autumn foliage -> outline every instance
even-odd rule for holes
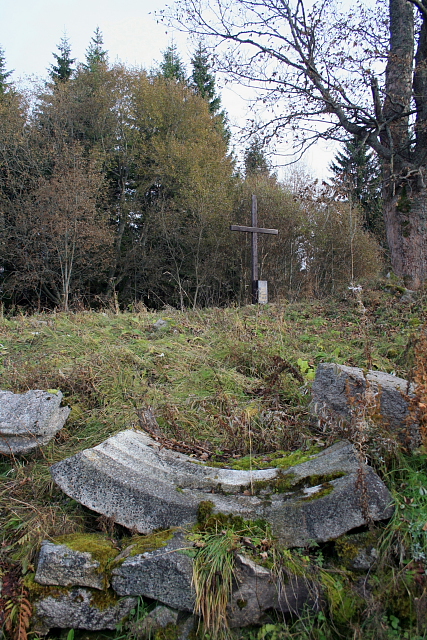
[[[306,294],[320,296],[347,286],[352,279],[373,276],[381,265],[377,242],[363,230],[361,217],[344,202],[326,202],[317,187],[294,172],[291,180],[281,183],[264,157],[262,148],[242,172],[229,148],[229,133],[225,127],[224,113],[213,110],[209,101],[191,82],[117,65],[110,67],[105,60],[102,65],[81,65],[66,80],[46,84],[42,92],[32,96],[31,106],[12,88],[0,96],[0,192],[1,300],[6,307],[24,306],[39,309],[71,309],[109,305],[127,308],[139,303],[155,309],[167,304],[178,308],[223,305],[250,301],[250,239],[244,234],[230,234],[230,224],[249,224],[251,196],[257,194],[260,225],[279,229],[278,237],[259,238],[260,278],[269,280],[270,300]]]

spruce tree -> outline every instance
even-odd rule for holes
[[[245,151],[244,157],[245,173],[246,177],[257,175],[270,175],[271,167],[270,163],[267,158],[265,153],[263,144],[259,138],[255,137]]]
[[[84,66],[85,69],[93,72],[106,67],[108,60],[108,52],[102,48],[104,45],[102,31],[97,26],[94,33],[94,34],[86,51],[86,63]]]
[[[201,42],[200,42],[194,56],[191,61],[193,69],[191,77],[192,85],[196,93],[208,101],[210,113],[216,114],[219,110],[221,105],[221,101],[220,97],[216,95],[215,78],[210,72],[209,58],[206,49]]]
[[[76,60],[70,57],[71,47],[67,37],[65,33],[57,47],[60,53],[52,53],[56,61],[56,64],[52,64],[50,69],[49,74],[54,83],[65,82],[69,80],[73,72],[72,66]]]
[[[4,51],[2,47],[0,47],[0,95],[4,94],[9,86],[9,84],[7,81],[8,77],[12,74],[12,71],[6,71],[6,65]]]
[[[384,234],[384,226],[382,218],[381,171],[379,164],[373,153],[368,151],[365,145],[361,144],[357,139],[353,138],[343,144],[342,151],[337,153],[333,162],[328,166],[333,175],[332,184],[341,196],[353,199],[354,203],[359,205],[363,213],[364,218],[363,223],[364,228],[377,236],[380,241],[385,241]]]
[[[176,44],[172,42],[163,53],[163,59],[160,65],[160,75],[167,79],[174,79],[177,81],[181,82],[185,81],[185,68],[177,50]]]
[[[215,79],[214,75],[210,71],[211,67],[209,63],[209,57],[206,49],[201,41],[191,61],[193,69],[190,80],[190,84],[196,93],[208,102],[209,110],[212,115],[217,117],[218,128],[228,145],[231,135],[228,125],[228,117],[224,110],[220,111],[221,105],[221,98],[216,94]]]

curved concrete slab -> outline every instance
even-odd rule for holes
[[[286,546],[302,546],[311,541],[324,541],[336,538],[351,529],[366,524],[366,512],[374,520],[384,519],[392,515],[391,496],[384,484],[371,468],[363,466],[362,473],[352,445],[347,442],[339,443],[314,456],[308,461],[283,471],[279,469],[244,471],[212,468],[183,454],[166,449],[143,432],[128,430],[115,435],[99,445],[53,465],[51,469],[52,477],[66,494],[93,510],[112,518],[115,522],[144,534],[160,528],[195,524],[200,501],[211,501],[216,512],[238,515],[248,520],[262,518],[270,522],[274,533]],[[366,486],[360,485],[361,476]]]
[[[63,395],[59,390],[54,393],[40,390],[31,390],[22,394],[15,394],[9,391],[0,391],[0,454],[25,454],[41,446],[46,445],[63,426],[70,413],[70,407],[60,407]]]

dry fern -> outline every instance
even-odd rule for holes
[[[20,595],[10,600],[5,604],[5,629],[7,634],[14,640],[27,640],[28,636],[28,631],[30,624],[32,613],[32,606],[28,599],[28,591],[22,586]]]

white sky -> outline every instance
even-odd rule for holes
[[[85,53],[95,29],[98,25],[104,37],[104,43],[111,62],[120,61],[129,65],[152,69],[162,58],[162,53],[171,42],[173,37],[190,73],[189,60],[194,48],[185,35],[157,23],[154,13],[165,7],[165,0],[127,0],[122,4],[117,0],[0,0],[0,46],[4,49],[7,70],[14,69],[12,78],[15,82],[24,81],[29,75],[45,79],[50,65],[54,60],[52,53],[58,53],[57,46],[65,31],[72,49],[71,55],[79,61],[84,61]],[[229,115],[231,125],[245,126],[247,104],[242,96],[248,93],[237,86],[221,88],[221,79],[216,77],[223,104]],[[319,178],[327,177],[327,167],[334,154],[333,149],[318,147],[308,152],[305,158],[306,166]]]

